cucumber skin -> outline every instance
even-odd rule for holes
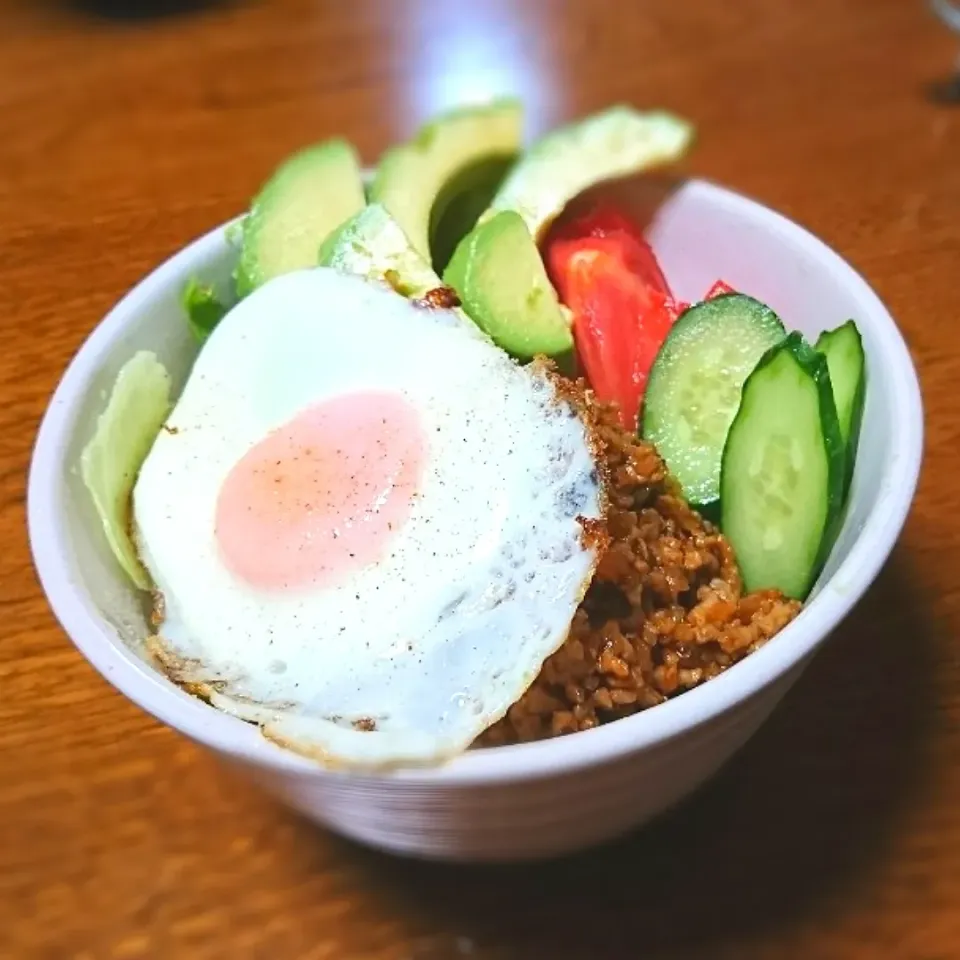
[[[787,332],[780,317],[769,307],[761,301],[737,290],[707,300],[703,300],[691,305],[678,316],[659,349],[650,370],[639,417],[638,435],[659,448],[658,437],[650,435],[648,418],[649,406],[647,400],[652,392],[656,392],[663,364],[670,363],[671,343],[677,330],[682,334],[686,326],[700,322],[696,314],[701,307],[708,306],[711,310],[727,301],[734,299],[750,301],[750,308],[771,323],[771,327],[778,326],[781,336],[780,341],[768,348],[768,352],[780,345],[787,336]],[[692,492],[684,491],[684,496],[693,508],[708,514],[712,522],[719,522],[719,479],[717,496],[703,500]],[[733,423],[732,419],[726,435]]]
[[[819,548],[802,596],[795,599],[805,600],[823,569],[836,541],[843,518],[844,496],[843,492],[846,458],[826,358],[811,347],[799,332],[790,332],[784,340],[767,351],[744,382],[740,398],[746,396],[751,380],[774,360],[781,350],[789,350],[800,367],[804,369],[814,382],[819,400],[820,424],[828,465],[827,511]],[[722,478],[727,466],[727,452],[729,448],[729,438],[733,433],[743,407],[741,398],[741,404],[728,432],[721,467],[721,491],[723,486]],[[724,497],[720,497],[720,529],[724,532]],[[748,592],[752,590],[751,584],[745,582],[744,587]],[[736,544],[732,544],[736,556]]]
[[[846,445],[847,461],[845,474],[844,497],[848,495],[852,484],[855,468],[866,397],[866,365],[864,365],[863,373],[860,378],[855,396],[852,414],[850,432]]]
[[[720,503],[719,498],[702,504],[691,504],[692,507],[700,514],[702,518],[719,527],[721,518]]]
[[[838,327],[821,333],[814,348],[822,353],[822,344],[840,334],[846,329],[851,329],[856,338],[862,360],[861,374],[858,380],[851,413],[850,431],[846,444],[846,458],[844,492],[845,500],[852,485],[866,396],[867,374],[866,355],[862,345],[862,337],[854,320],[850,319]]]

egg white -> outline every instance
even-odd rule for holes
[[[179,400],[141,469],[133,495],[134,530],[140,554],[164,598],[165,616],[157,640],[178,681],[203,687],[216,707],[258,723],[268,738],[329,763],[358,769],[440,762],[463,750],[525,692],[548,656],[562,644],[597,561],[577,518],[601,516],[601,495],[584,425],[542,371],[519,367],[456,312],[417,307],[384,287],[319,267],[278,277],[242,301],[223,319],[201,352]],[[410,515],[379,560],[328,586],[272,595],[254,590],[224,567],[213,533],[220,486],[236,461],[274,429],[314,403],[360,389],[397,390],[418,410],[428,439],[427,464]]]

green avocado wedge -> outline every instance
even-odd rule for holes
[[[518,155],[512,154],[485,158],[465,168],[451,179],[434,202],[431,212],[429,239],[433,267],[441,275],[448,264],[457,245],[476,224],[482,213],[487,209],[503,180],[515,162]]]
[[[546,134],[528,150],[505,178],[483,218],[488,218],[503,210],[513,210],[520,214],[537,243],[546,228],[572,199],[588,188],[603,181],[625,177],[655,167],[675,162],[683,156],[693,140],[693,127],[689,122],[664,111],[642,112],[626,105],[616,105]]]
[[[498,345],[520,361],[527,361],[538,355],[550,356],[562,367],[569,367],[572,358],[573,338],[566,315],[549,280],[538,250],[530,233],[519,214],[512,211],[503,211],[476,226],[459,244],[444,274],[444,281],[456,291],[468,316]]]
[[[411,140],[386,151],[379,162],[370,190],[370,203],[381,203],[407,235],[413,247],[426,262],[434,262],[431,246],[431,223],[436,232],[442,222],[448,223],[442,243],[448,251],[471,225],[472,210],[484,201],[483,192],[489,193],[491,179],[498,183],[521,149],[523,113],[520,101],[513,99],[501,99],[485,105],[461,108],[440,115],[420,129]],[[466,210],[454,206],[458,199],[475,191],[480,195],[466,200]]]
[[[299,151],[288,157],[274,172],[254,199],[249,212],[242,222],[241,250],[235,277],[238,297],[243,297],[272,278],[288,272],[315,265],[318,246],[333,231],[365,206],[365,197],[359,160],[352,146],[344,139],[334,138]]]
[[[357,275],[369,280],[386,282],[405,297],[419,298],[444,284],[429,264],[415,249],[401,227],[381,204],[372,203],[345,223],[327,238],[321,246],[317,260],[319,266],[332,268],[344,273]]]

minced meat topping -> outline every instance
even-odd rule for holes
[[[483,733],[478,745],[488,746],[538,739],[588,729],[656,705],[714,677],[764,644],[797,615],[801,605],[773,590],[744,595],[733,551],[723,535],[685,502],[654,448],[620,427],[615,408],[596,405],[587,394],[585,416],[609,503],[607,521],[608,543],[564,645],[546,661],[537,679],[502,720]]]

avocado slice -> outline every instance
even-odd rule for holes
[[[335,230],[322,244],[318,256],[318,264],[371,280],[387,282],[402,295],[414,298],[424,297],[429,291],[443,286],[443,282],[430,265],[413,247],[409,239],[394,219],[380,203],[372,203]]]
[[[616,105],[579,121],[554,130],[535,143],[506,177],[481,220],[490,218],[504,210],[514,210],[521,215],[535,241],[539,241],[544,230],[572,199],[588,188],[603,181],[627,176],[658,165],[674,162],[684,154],[693,138],[693,126],[686,121],[667,112],[641,112],[624,105]]]
[[[436,198],[431,211],[429,236],[432,264],[436,271],[442,274],[459,242],[476,224],[481,214],[488,208],[505,177],[516,161],[519,153],[485,158],[466,167],[451,179]]]
[[[567,317],[549,280],[537,247],[522,217],[516,211],[504,210],[478,224],[459,244],[444,274],[444,281],[457,292],[468,315],[493,341],[519,360],[524,361],[542,354],[553,358],[563,367],[569,366],[573,348],[573,339]]]
[[[399,225],[423,260],[431,262],[431,222],[437,225],[452,197],[451,187],[463,176],[456,194],[491,179],[491,170],[498,181],[519,151],[522,138],[522,107],[518,99],[500,99],[487,105],[462,108],[443,114],[421,128],[412,140],[386,151],[380,161],[370,191],[370,201],[382,204]],[[467,223],[463,231],[473,224]]]
[[[359,159],[353,147],[343,139],[334,138],[294,153],[278,167],[254,199],[249,214],[243,219],[241,249],[236,275],[237,293],[241,298],[273,277],[295,270],[315,265],[318,245],[335,229],[366,205]]]
[[[692,127],[685,121],[665,112],[642,113],[626,106],[615,106],[548,134],[535,144],[509,172],[471,233],[459,244],[444,274],[445,281],[457,291],[466,312],[494,341],[521,361],[541,353],[552,357],[563,367],[571,367],[574,343],[566,309],[561,305],[547,276],[537,245],[545,228],[575,196],[596,183],[637,172],[648,167],[678,159],[692,140]]]

